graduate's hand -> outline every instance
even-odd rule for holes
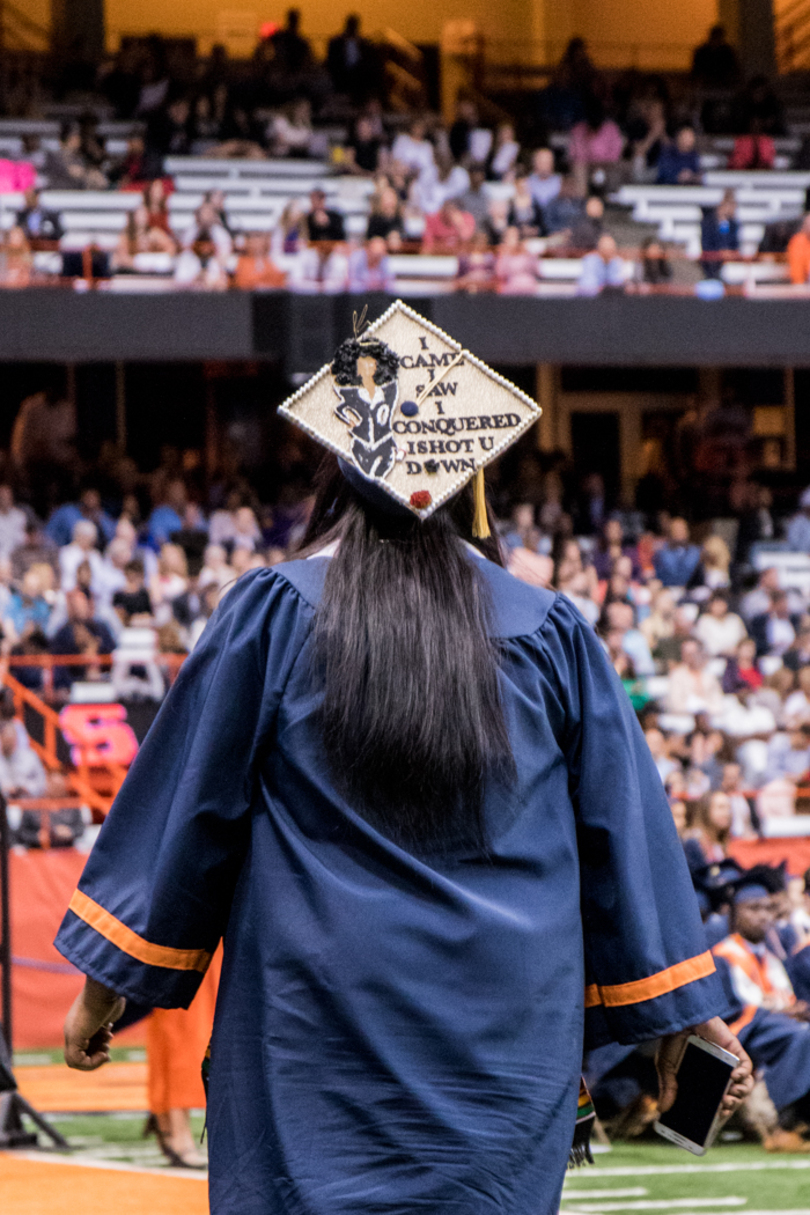
[[[65,1043],[64,1057],[68,1066],[79,1070],[92,1071],[110,1060],[109,1045],[113,1035],[113,1025],[122,1016],[126,1003],[125,999],[88,976],[83,990],[74,1002],[67,1016],[64,1027]]]
[[[724,1119],[730,1116],[750,1094],[754,1084],[752,1063],[739,1041],[720,1017],[714,1017],[708,1021],[677,1034],[662,1038],[656,1058],[656,1064],[659,1080],[658,1110],[663,1113],[671,1107],[677,1095],[677,1071],[689,1035],[694,1034],[718,1046],[736,1056],[740,1061],[731,1076],[731,1084],[721,1105],[721,1113]]]

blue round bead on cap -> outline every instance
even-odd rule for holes
[[[417,415],[419,411],[418,406],[415,401],[407,400],[400,405],[400,410],[403,415],[407,417],[412,417]]]

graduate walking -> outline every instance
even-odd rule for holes
[[[224,958],[211,1050],[208,1112],[211,1208],[215,1215],[489,1215],[552,1215],[556,1212],[576,1125],[583,1044],[658,1040],[664,1105],[674,1098],[673,1071],[686,1030],[693,1029],[742,1057],[725,1107],[729,1112],[750,1089],[750,1063],[717,1014],[725,1004],[663,788],[625,692],[591,629],[566,598],[519,583],[503,570],[484,500],[483,468],[538,418],[537,405],[400,302],[369,329],[357,332],[281,412],[329,447],[305,547],[296,560],[246,574],[226,593],[153,724],[95,846],[56,942],[89,979],[66,1022],[67,1062],[88,1070],[106,1061],[111,1026],[126,997],[163,1008],[189,1004],[222,937]],[[358,462],[353,386],[374,403],[374,384],[383,387],[387,459]]]

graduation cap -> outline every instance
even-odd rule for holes
[[[763,864],[758,864],[743,872],[733,885],[733,901],[738,902],[749,901],[762,898],[767,898],[784,890],[786,885],[785,872],[786,867],[784,861],[779,867],[773,867]]]
[[[743,872],[732,858],[726,859],[708,864],[693,873],[693,883],[701,904],[702,908],[715,910],[731,900],[735,884],[741,877]]]
[[[342,471],[355,489],[378,507],[424,520],[475,477],[476,502],[473,536],[488,537],[482,470],[540,418],[541,410],[538,404],[439,329],[398,299],[376,322],[364,328],[365,309],[359,321],[355,318],[355,334],[342,343],[331,360],[278,409],[281,414],[338,455]]]

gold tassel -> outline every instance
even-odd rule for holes
[[[474,477],[474,514],[472,526],[472,536],[477,539],[488,539],[491,535],[488,520],[486,505],[484,473],[483,467],[479,467]]]

